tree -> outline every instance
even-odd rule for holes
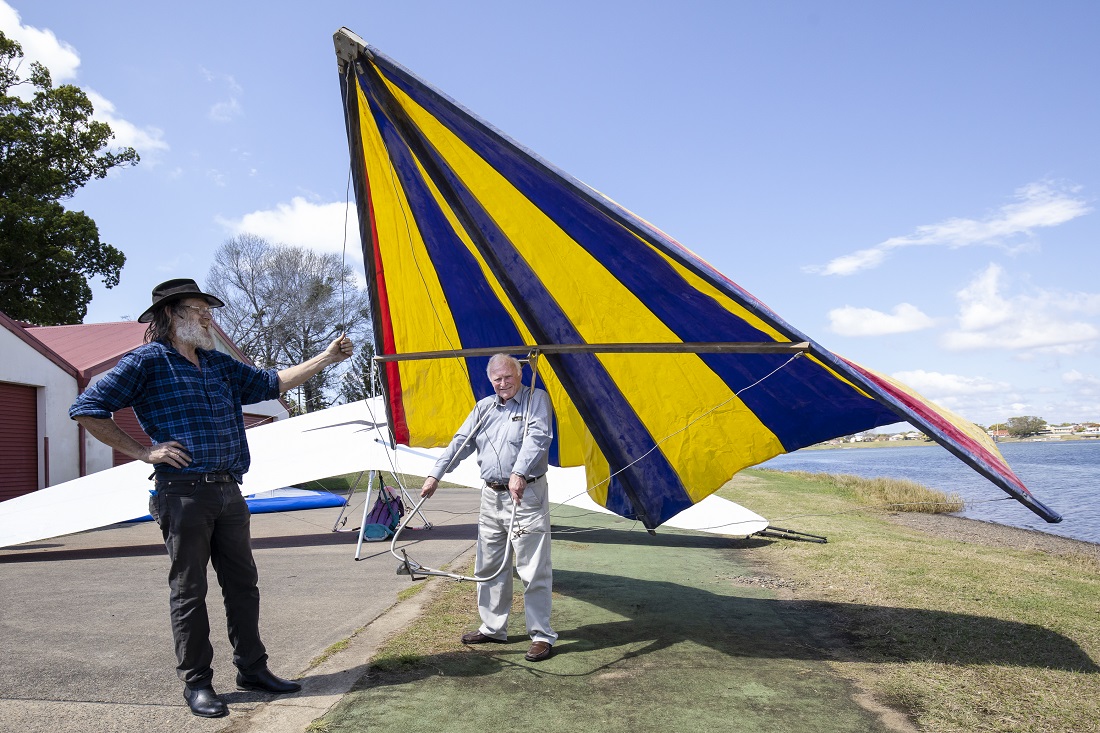
[[[375,354],[373,346],[368,340],[357,345],[357,350],[341,383],[340,389],[343,400],[347,403],[359,401],[381,394],[381,387],[379,369],[373,362]]]
[[[108,288],[117,285],[126,255],[111,245],[100,241],[96,223],[82,211],[67,211],[59,202],[70,197],[93,178],[103,178],[112,168],[137,164],[139,157],[132,148],[102,152],[114,135],[108,124],[90,119],[94,109],[85,92],[73,85],[54,86],[47,68],[34,61],[27,80],[18,76],[23,54],[21,46],[0,32],[0,309],[14,318],[45,325],[82,322],[93,294],[87,279],[99,276]],[[22,99],[15,92],[28,83],[34,90],[29,99]]]
[[[1046,427],[1046,421],[1038,417],[1030,416],[1023,416],[1019,417],[1012,417],[1007,420],[1006,428],[1010,435],[1017,437],[1024,437],[1036,434]]]
[[[370,319],[367,295],[356,283],[351,270],[335,254],[321,254],[305,248],[271,243],[255,235],[243,234],[226,241],[218,250],[206,280],[208,291],[225,302],[226,306],[217,312],[219,324],[242,350],[257,364],[263,367],[284,368],[301,362],[319,353],[340,333],[345,333],[362,349],[370,334]],[[326,394],[337,390],[337,384],[345,370],[323,370],[299,388],[297,403],[302,412],[310,412],[327,407],[330,401]]]

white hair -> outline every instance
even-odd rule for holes
[[[486,371],[487,377],[495,366],[509,365],[517,378],[522,378],[522,366],[520,362],[512,356],[503,353],[499,353],[492,356],[487,364]]]

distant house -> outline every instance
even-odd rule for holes
[[[0,500],[8,499],[133,460],[96,440],[68,417],[68,408],[82,391],[99,379],[127,353],[143,343],[146,324],[127,322],[40,327],[15,321],[0,312],[0,402],[5,408],[5,420],[0,423]],[[244,417],[248,426],[289,416],[286,405],[279,399],[248,406]],[[140,428],[131,408],[114,414],[122,429],[145,446],[151,442]],[[215,323],[216,348],[244,362],[252,363]]]

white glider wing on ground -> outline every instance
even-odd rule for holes
[[[384,409],[379,398],[338,406],[247,430],[252,466],[241,487],[243,494],[253,495],[332,476],[371,470],[386,471],[415,476],[426,476],[443,450],[410,448],[402,445],[389,448]],[[112,525],[146,515],[152,482],[147,479],[153,471],[149,465],[135,461],[0,503],[0,548]],[[747,535],[765,528],[768,521],[752,512],[719,497],[710,497],[666,522],[667,526],[731,535]],[[551,468],[549,475],[550,502],[610,514],[587,495],[584,468]],[[470,457],[445,476],[448,482],[475,488],[481,485],[477,462]]]

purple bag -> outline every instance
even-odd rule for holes
[[[367,517],[366,524],[364,528],[364,539],[368,541],[379,541],[391,537],[404,515],[404,506],[397,489],[391,487],[381,486],[375,503]]]

